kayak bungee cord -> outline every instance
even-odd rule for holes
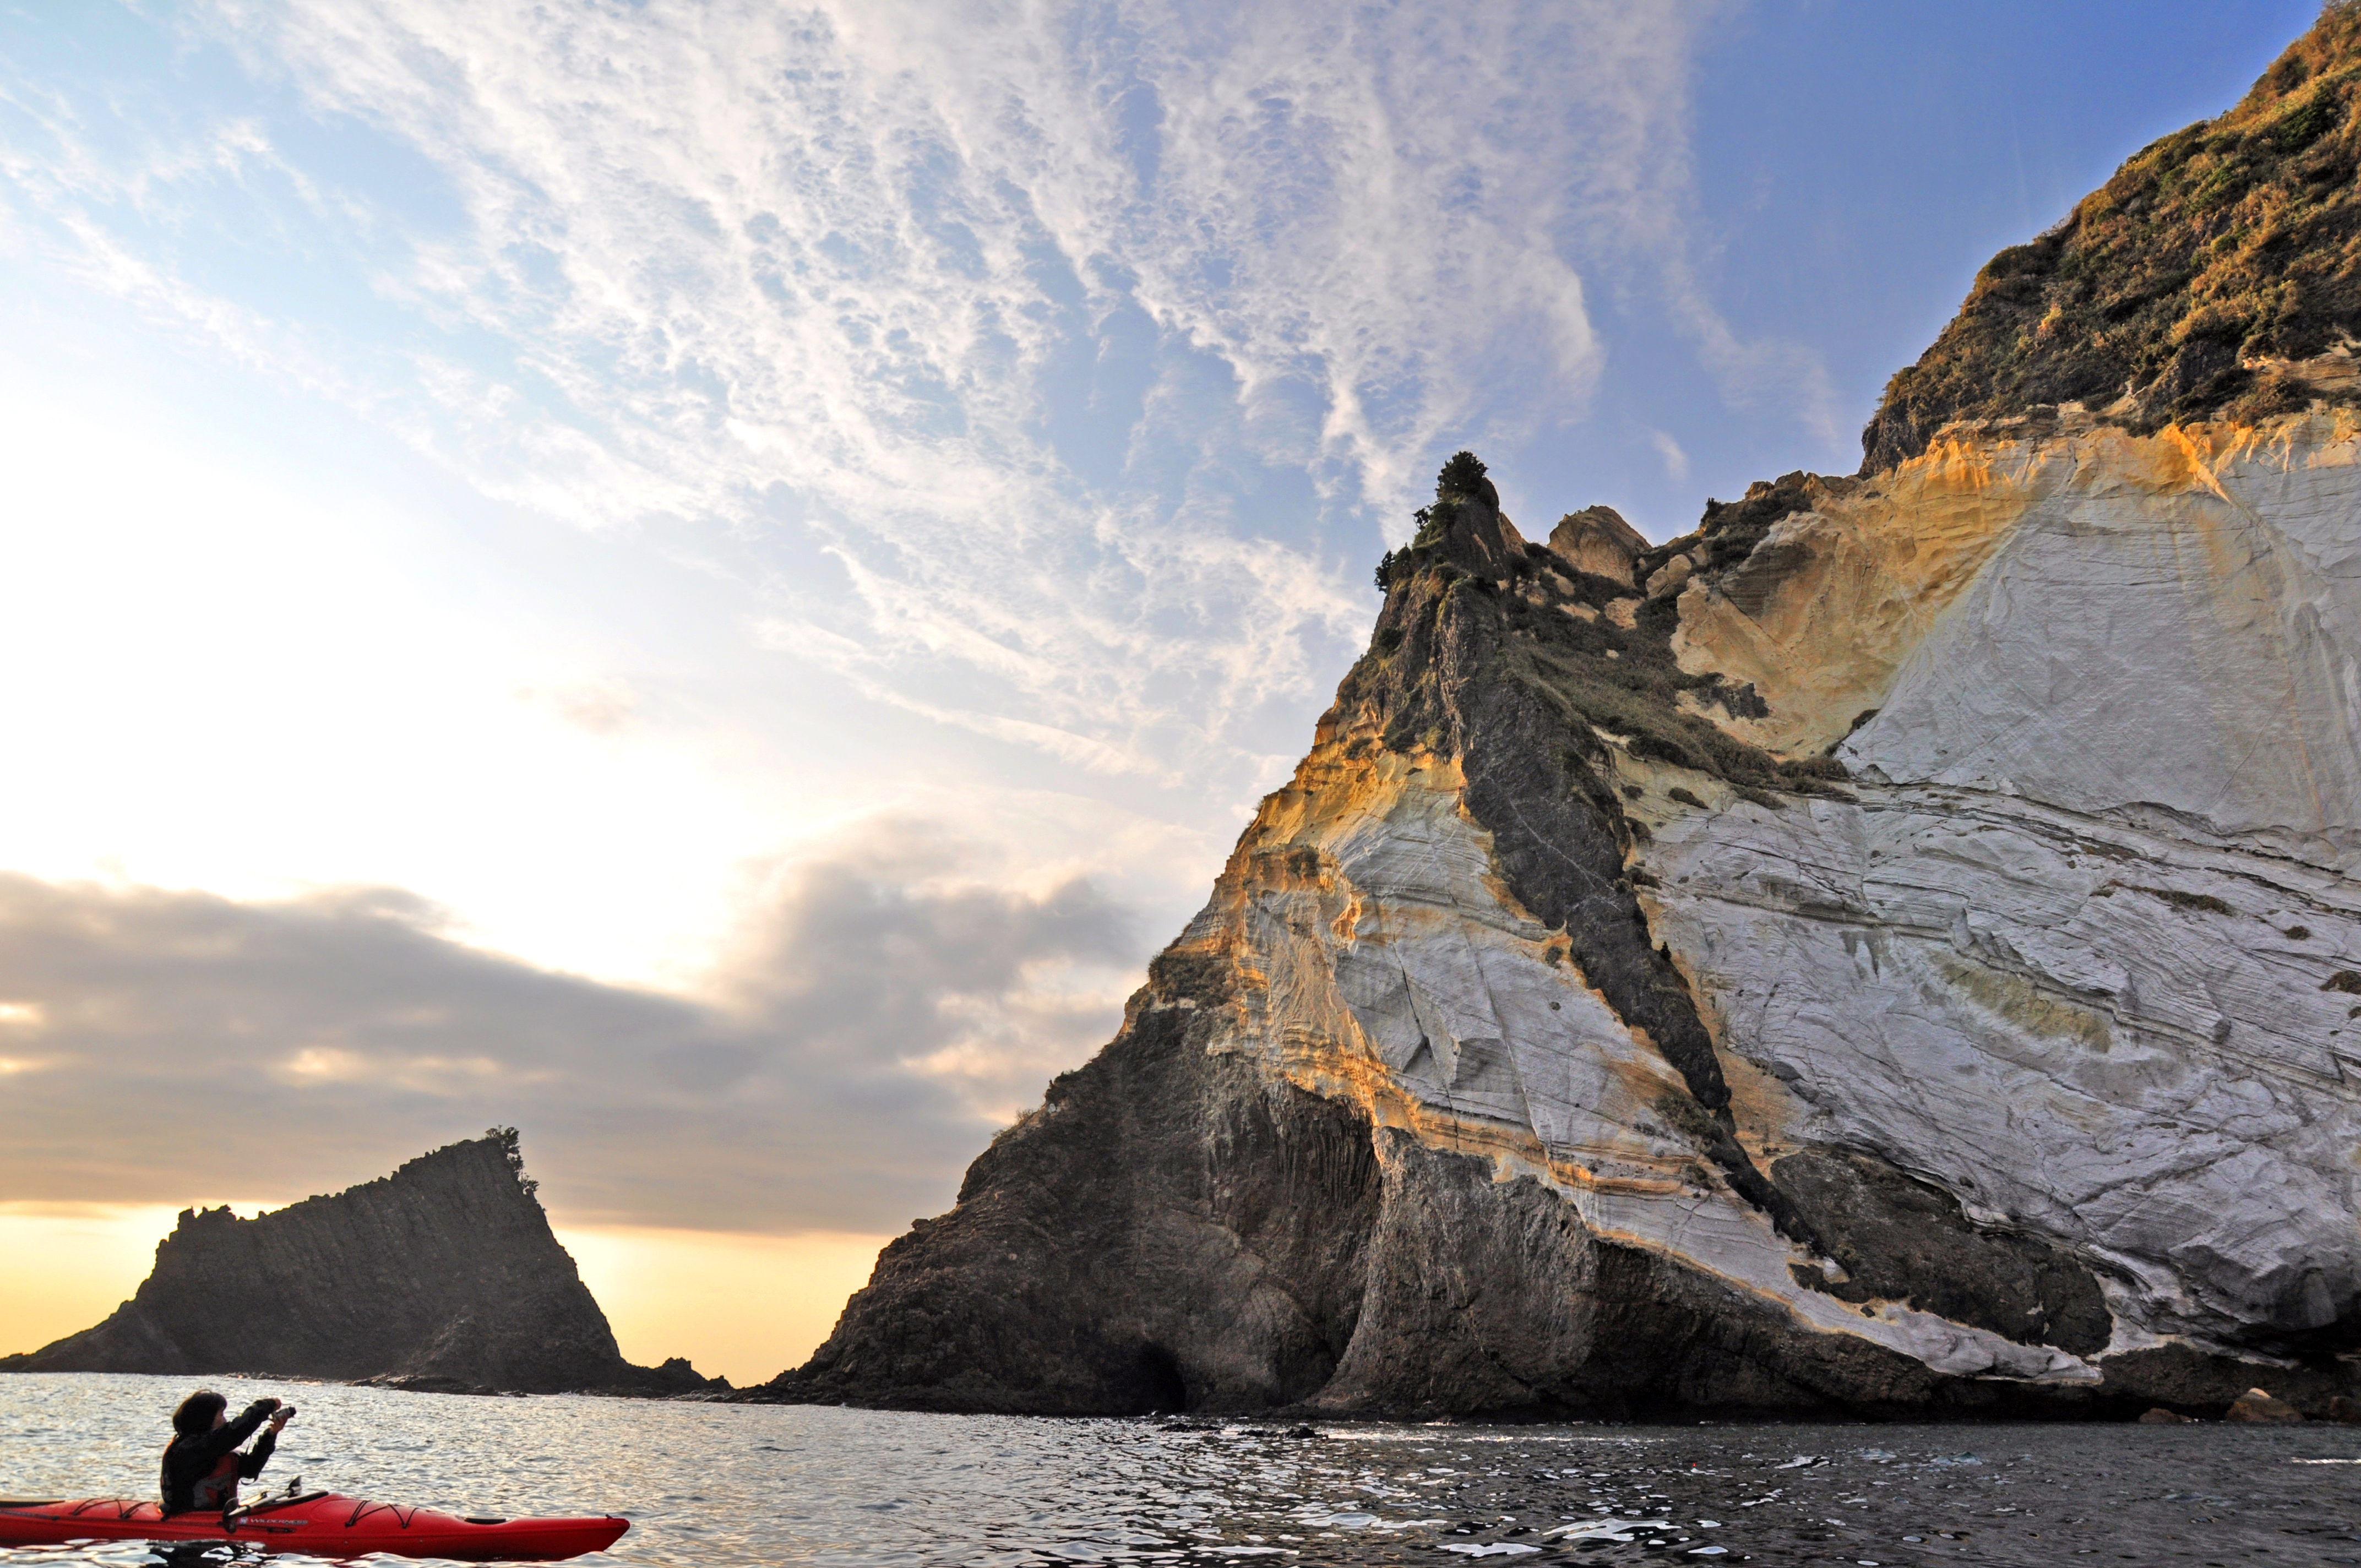
[[[364,1500],[359,1501],[352,1515],[346,1521],[346,1528],[351,1529],[365,1519],[379,1511],[391,1513],[399,1527],[405,1530],[409,1528],[418,1510],[414,1506],[405,1513],[399,1505]]]

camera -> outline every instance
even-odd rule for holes
[[[282,1403],[275,1413],[280,1420],[291,1420],[298,1411],[294,1406]]]

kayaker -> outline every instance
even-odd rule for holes
[[[274,1398],[257,1399],[234,1421],[226,1417],[226,1398],[216,1392],[202,1389],[183,1400],[172,1417],[176,1436],[164,1452],[161,1466],[162,1508],[167,1515],[200,1510],[223,1512],[236,1505],[239,1482],[258,1476],[274,1451],[277,1436],[295,1412]],[[269,1429],[248,1452],[237,1449],[268,1419]]]

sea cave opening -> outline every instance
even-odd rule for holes
[[[1187,1387],[1177,1358],[1168,1348],[1150,1343],[1140,1349],[1137,1371],[1137,1384],[1143,1414],[1170,1414],[1184,1411],[1188,1406]]]

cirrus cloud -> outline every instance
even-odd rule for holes
[[[1603,0],[1499,0],[1477,5],[1194,5],[1165,0],[896,0],[545,5],[510,0],[212,0],[178,21],[191,55],[231,49],[246,82],[218,110],[117,91],[60,95],[21,80],[0,99],[0,189],[38,247],[100,288],[367,413],[497,498],[597,528],[630,528],[731,587],[752,639],[825,666],[901,709],[1117,772],[1180,773],[1233,796],[1268,770],[1274,722],[1292,723],[1366,630],[1365,555],[1401,530],[1435,459],[1462,443],[1511,442],[1581,407],[1603,365],[1584,269],[1677,241],[1688,61],[1714,0],[1636,8]]]

